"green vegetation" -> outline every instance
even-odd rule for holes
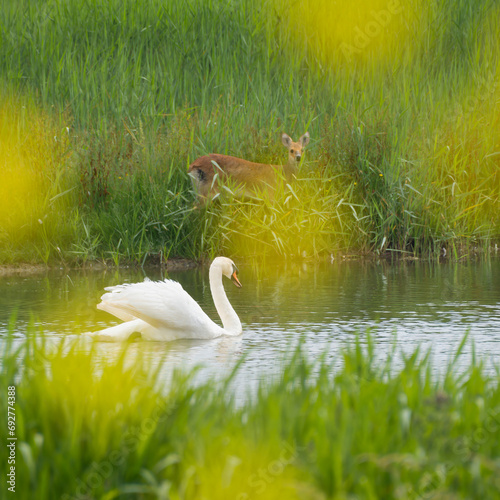
[[[9,171],[9,179],[36,177],[36,183],[2,182],[0,224],[0,262],[110,260],[114,262],[156,260],[176,256],[196,258],[218,254],[312,256],[348,251],[435,254],[445,245],[455,257],[461,249],[488,245],[499,239],[500,133],[500,5],[497,0],[468,1],[362,0],[355,2],[260,0],[149,0],[0,0],[0,167]],[[220,200],[204,210],[193,210],[194,196],[185,170],[195,157],[212,151],[277,164],[285,159],[278,133],[285,131],[295,138],[308,129],[313,140],[297,181],[272,200]]]
[[[233,380],[238,367],[221,382],[193,383],[192,375],[175,372],[171,380],[165,383],[165,365],[154,368],[130,345],[112,359],[104,361],[95,343],[90,349],[67,339],[57,346],[30,331],[24,341],[9,336],[3,344],[0,406],[3,426],[6,430],[8,387],[15,386],[16,442],[16,497],[44,499],[62,498],[211,499],[251,499],[402,498],[497,498],[499,489],[500,421],[500,374],[486,375],[480,362],[463,360],[465,337],[454,358],[437,377],[428,353],[418,352],[405,356],[395,348],[381,357],[367,333],[335,359],[310,362],[299,346],[284,364],[279,377],[263,382],[254,394],[235,402]],[[1,476],[5,478],[9,449],[4,445],[0,451]]]

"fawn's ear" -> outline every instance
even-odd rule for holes
[[[292,142],[292,139],[285,133],[283,133],[282,136],[282,141],[283,145],[287,148],[289,148]]]
[[[308,132],[305,133],[305,134],[300,137],[299,142],[301,143],[302,147],[306,147],[310,140],[310,137]]]

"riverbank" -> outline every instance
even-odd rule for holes
[[[389,252],[435,259],[444,252],[457,258],[475,247],[485,249],[500,242],[499,207],[500,53],[498,4],[485,0],[473,12],[464,0],[429,3],[411,0],[391,14],[382,2],[337,14],[306,0],[300,30],[289,23],[296,16],[289,3],[277,0],[170,3],[155,0],[140,6],[133,0],[98,3],[23,0],[0,7],[1,44],[0,49],[0,165],[5,177],[0,187],[0,264],[30,263],[69,266],[104,260],[119,265],[180,257],[197,261],[223,254],[243,257],[322,258],[338,254],[382,254]],[[283,163],[287,155],[278,137],[285,131],[295,139],[308,130],[312,140],[294,182],[284,184],[274,198],[235,200],[227,194],[205,210],[197,210],[186,168],[197,157],[213,151],[271,164]],[[371,28],[382,19],[388,22],[374,37]]]
[[[21,263],[10,265],[0,265],[0,277],[11,275],[30,275],[47,272],[49,270],[64,270],[66,271],[79,269],[82,270],[103,270],[118,267],[112,262],[108,262],[96,261],[94,262],[88,262],[84,265],[68,267],[70,266],[62,267],[61,265],[35,264],[25,264]],[[145,263],[147,267],[159,267],[168,271],[178,271],[191,269],[201,264],[193,260],[183,259],[171,259],[161,263],[149,262]],[[136,267],[136,263],[123,264],[119,267],[125,268],[132,267]]]
[[[104,261],[100,260],[81,263],[63,263],[29,264],[20,262],[8,265],[0,265],[0,277],[12,275],[30,275],[57,270],[67,271],[76,270],[88,270],[95,271],[113,269],[143,268],[152,269],[161,269],[167,271],[180,271],[192,269],[209,263],[212,259],[203,259],[199,260],[176,258],[160,261],[160,256],[151,256],[141,264],[134,261],[126,262]],[[408,252],[388,251],[382,254],[376,253],[355,253],[343,254],[339,253],[313,258],[307,258],[289,259],[301,262],[308,263],[366,261],[371,262],[376,261],[399,262],[423,261],[444,263],[451,262],[464,262],[487,258],[498,258],[500,254],[498,245],[486,249],[477,247],[471,248],[463,248],[455,252],[448,252],[444,246],[440,254],[432,256],[428,255],[422,256],[415,255]],[[261,260],[256,256],[243,259],[248,262],[255,262]],[[262,262],[266,263],[279,259],[279,257],[269,257]]]

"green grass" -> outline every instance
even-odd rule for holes
[[[417,255],[436,255],[446,246],[454,256],[479,246],[486,249],[499,239],[499,191],[500,7],[497,0],[484,0],[473,5],[467,0],[439,2],[363,0],[355,4],[305,0],[298,5],[280,0],[184,1],[95,0],[4,1],[0,2],[0,80],[3,122],[19,121],[19,138],[9,147],[35,155],[42,145],[56,160],[44,175],[60,179],[50,187],[9,185],[7,189],[24,200],[35,188],[42,199],[64,201],[64,208],[47,202],[25,213],[26,238],[12,238],[6,214],[0,214],[0,262],[33,261],[83,262],[94,259],[143,262],[177,256],[200,258],[222,253],[250,256],[263,252],[278,256],[323,255],[338,252],[404,252]],[[307,129],[313,138],[297,183],[275,200],[232,202],[228,199],[202,213],[191,210],[195,200],[185,171],[191,160],[209,152],[226,153],[257,161],[281,164],[286,156],[278,137],[283,130],[296,138]],[[27,118],[34,114],[44,122],[46,137],[59,136],[68,128],[66,153],[62,155]],[[25,101],[31,103],[28,116],[16,116]],[[1,134],[0,144],[10,141],[9,134]],[[49,219],[43,228],[36,225],[45,216]]]
[[[126,347],[105,362],[96,346],[85,350],[79,342],[67,341],[54,345],[29,328],[26,340],[4,338],[0,376],[3,389],[0,399],[3,427],[7,429],[7,387],[15,385],[16,441],[16,497],[44,499],[62,498],[257,499],[289,498],[306,499],[347,498],[497,498],[500,444],[500,374],[486,375],[481,361],[463,359],[464,338],[454,357],[438,376],[427,351],[404,355],[395,347],[381,355],[367,333],[342,350],[336,359],[309,360],[299,344],[274,380],[263,381],[256,392],[237,405],[232,397],[235,371],[221,382],[193,383],[193,374],[176,372],[170,382],[164,381],[160,366],[153,370],[147,358]],[[5,478],[9,449],[4,445],[0,451],[1,474]]]

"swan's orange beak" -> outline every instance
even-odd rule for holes
[[[235,270],[231,276],[231,279],[235,285],[239,288],[243,287],[242,286],[237,277],[236,272]]]

